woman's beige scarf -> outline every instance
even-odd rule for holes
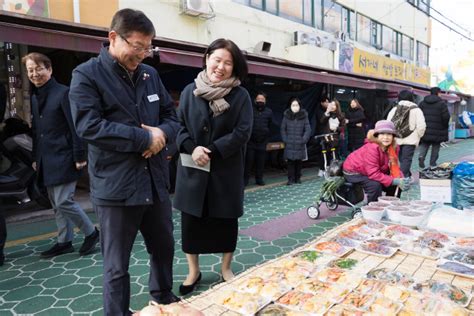
[[[206,69],[200,72],[195,80],[196,88],[193,92],[195,96],[198,96],[203,98],[209,102],[209,106],[213,113],[213,118],[221,114],[231,106],[225,101],[224,97],[235,87],[241,84],[240,80],[234,77],[227,79],[217,83],[212,83],[207,76]]]

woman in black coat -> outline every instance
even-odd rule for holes
[[[236,246],[238,230],[238,218],[243,215],[245,145],[251,136],[253,116],[251,99],[247,91],[239,85],[247,73],[247,63],[239,48],[231,40],[217,39],[207,48],[203,60],[203,69],[194,82],[186,87],[181,95],[178,111],[181,127],[177,137],[177,145],[181,156],[178,165],[174,207],[182,212],[182,247],[188,261],[189,273],[179,290],[184,295],[192,292],[201,278],[199,263],[199,254],[212,253],[223,253],[222,264],[222,277],[225,282],[232,278],[231,261]]]
[[[359,148],[364,144],[365,134],[365,130],[363,122],[365,121],[365,117],[364,110],[357,99],[353,99],[350,104],[350,106],[346,114],[346,122],[348,130],[348,148],[349,152],[352,152]]]
[[[295,183],[301,183],[301,175],[302,161],[307,158],[307,151],[306,144],[308,141],[311,134],[311,128],[310,126],[307,112],[303,109],[301,109],[301,102],[296,98],[292,98],[289,103],[291,107],[284,112],[280,131],[281,133],[282,139],[285,144],[284,155],[288,162],[288,180],[287,185],[291,185]]]

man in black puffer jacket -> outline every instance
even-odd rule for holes
[[[263,178],[263,171],[265,163],[266,153],[266,147],[270,134],[270,129],[272,122],[272,110],[266,106],[266,94],[263,92],[258,92],[255,99],[253,111],[253,117],[254,119],[251,137],[247,144],[246,157],[244,176],[244,182],[246,186],[248,184],[250,176],[250,172],[255,162],[255,177],[257,185],[265,185]]]
[[[446,103],[439,96],[441,89],[437,87],[432,87],[430,93],[430,95],[426,96],[419,106],[419,107],[423,112],[426,123],[426,131],[420,142],[419,149],[419,164],[420,168],[425,168],[425,160],[430,144],[432,147],[430,161],[430,166],[436,166],[440,148],[440,143],[448,140],[448,131],[450,115]]]

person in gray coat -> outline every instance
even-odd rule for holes
[[[297,183],[301,183],[301,175],[302,161],[307,159],[306,143],[307,143],[311,134],[311,128],[306,110],[302,109],[300,100],[296,98],[292,98],[289,103],[291,107],[284,112],[280,131],[281,131],[282,140],[285,144],[284,155],[288,162],[288,180],[287,185],[291,185]]]

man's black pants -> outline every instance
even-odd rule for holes
[[[158,300],[162,295],[170,292],[172,288],[172,268],[174,253],[174,244],[171,201],[167,199],[161,203],[155,196],[155,203],[151,205],[129,206],[95,206],[100,222],[100,234],[104,273],[103,285],[104,315],[110,316],[129,315],[130,293],[130,276],[128,272],[131,252],[138,230],[143,236],[147,251],[150,255],[150,261],[149,290],[152,297]]]

